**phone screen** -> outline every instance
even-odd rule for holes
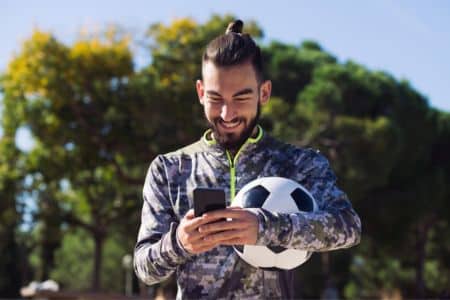
[[[226,207],[225,198],[225,193],[223,189],[213,188],[200,188],[202,187],[194,189],[194,211],[195,217],[198,217],[205,213],[209,211],[220,209],[224,209]]]

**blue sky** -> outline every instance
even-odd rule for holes
[[[231,13],[244,20],[254,19],[265,31],[265,42],[275,39],[299,45],[304,39],[312,39],[317,41],[328,51],[337,56],[340,61],[353,60],[364,65],[373,70],[385,70],[398,79],[406,79],[419,91],[428,98],[432,106],[450,112],[450,0],[419,1],[415,0],[388,0],[366,1],[351,0],[331,1],[293,1],[282,0],[274,1],[239,1],[235,0],[221,1],[203,0],[187,1],[175,0],[171,1],[131,0],[125,1],[107,0],[49,1],[2,0],[0,4],[0,16],[2,23],[0,30],[1,45],[0,50],[0,71],[5,69],[14,52],[20,49],[21,42],[29,36],[35,27],[55,33],[62,40],[69,43],[75,39],[81,28],[99,28],[111,23],[119,24],[132,31],[138,36],[143,34],[148,25],[160,21],[168,23],[175,18],[189,16],[200,22],[204,22],[214,13],[222,14]]]

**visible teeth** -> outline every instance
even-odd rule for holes
[[[230,123],[226,122],[222,122],[223,126],[229,128],[231,128],[237,126],[239,124],[239,120],[238,122]]]

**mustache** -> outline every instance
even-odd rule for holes
[[[226,121],[219,117],[214,119],[214,123],[216,124],[220,122],[230,123],[239,122],[245,121],[245,119],[241,117],[237,117],[229,121]]]

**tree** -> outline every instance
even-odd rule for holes
[[[27,275],[24,270],[26,267],[22,262],[24,254],[21,250],[21,244],[17,237],[17,233],[21,222],[20,207],[18,197],[22,188],[23,173],[20,171],[21,158],[18,150],[15,146],[13,138],[9,135],[9,131],[5,130],[5,135],[0,138],[0,218],[0,250],[2,254],[0,261],[0,295],[3,297],[17,297],[19,288],[24,282]]]
[[[194,26],[191,20],[177,20],[169,27],[159,24],[152,25],[148,36],[158,43],[158,48],[152,47],[152,64],[138,72],[134,71],[128,36],[116,28],[111,28],[103,34],[83,37],[71,46],[64,45],[50,34],[37,31],[25,42],[21,52],[11,62],[5,75],[5,115],[20,111],[16,120],[4,119],[14,132],[22,126],[28,127],[37,143],[28,155],[27,170],[32,179],[32,189],[37,192],[39,212],[36,216],[42,224],[40,237],[43,277],[47,275],[53,264],[54,253],[61,241],[60,224],[84,228],[94,240],[95,254],[92,288],[96,290],[100,287],[101,254],[104,242],[113,227],[121,232],[127,232],[127,228],[136,231],[140,207],[140,192],[147,167],[156,154],[174,149],[180,144],[185,144],[196,140],[204,125],[197,116],[202,114],[199,107],[191,104],[196,99],[192,76],[200,76],[199,58],[194,62],[195,53],[200,53],[205,38],[215,35],[218,27],[222,30],[225,20],[215,16],[207,26],[198,28],[197,33],[179,39],[178,32],[188,33]],[[184,62],[186,74],[178,74],[174,68],[178,62]],[[198,49],[192,53],[186,46],[198,43]]]
[[[128,130],[132,121],[123,116],[121,108],[126,106],[126,96],[123,85],[133,73],[130,49],[126,37],[118,37],[118,33],[109,30],[104,36],[79,41],[72,47],[67,47],[48,34],[36,31],[30,39],[25,43],[21,53],[11,62],[6,73],[4,82],[5,94],[5,115],[13,114],[14,110],[21,111],[13,125],[11,119],[5,118],[4,123],[15,130],[21,125],[29,126],[37,145],[28,155],[27,164],[28,173],[32,176],[34,189],[39,191],[40,214],[41,220],[46,221],[45,230],[59,230],[58,224],[64,222],[84,228],[93,236],[95,243],[95,265],[92,287],[98,290],[100,281],[101,258],[102,246],[110,226],[121,218],[127,217],[136,207],[135,199],[136,191],[127,186],[123,181],[120,186],[118,178],[131,176],[133,170],[126,170],[126,163],[121,154],[110,150],[122,147],[130,149]],[[43,255],[50,258],[43,262],[51,265],[53,254],[43,251]],[[44,243],[44,249],[49,250],[48,238]],[[117,140],[110,131],[122,138]],[[112,131],[116,127],[123,132]],[[44,270],[44,275],[48,274],[50,270]]]
[[[148,164],[157,154],[171,151],[198,139],[206,125],[195,92],[195,80],[201,77],[201,54],[207,42],[222,32],[233,16],[215,16],[201,25],[191,19],[178,19],[169,24],[157,23],[149,26],[147,41],[150,63],[139,71],[134,68],[129,36],[115,26],[100,34],[82,37],[73,44],[65,45],[50,34],[37,31],[26,41],[18,55],[12,60],[1,81],[4,95],[2,118],[4,133],[0,149],[0,191],[7,221],[0,229],[8,249],[18,249],[10,230],[17,228],[19,213],[16,208],[20,194],[29,189],[35,196],[38,204],[36,237],[41,264],[39,276],[50,274],[67,281],[61,269],[72,261],[63,259],[71,244],[83,241],[93,256],[91,273],[83,266],[74,266],[70,274],[93,274],[92,288],[100,289],[103,251],[106,241],[119,240],[128,246],[134,243],[141,204],[141,190]],[[273,81],[273,98],[263,110],[261,123],[275,136],[299,146],[319,148],[329,159],[337,175],[339,185],[347,192],[363,222],[363,239],[360,246],[346,251],[321,254],[303,266],[298,279],[302,287],[299,296],[318,297],[327,284],[339,289],[346,297],[376,297],[399,290],[407,297],[438,297],[448,292],[449,242],[437,233],[448,234],[449,162],[450,119],[448,114],[430,108],[426,99],[406,81],[395,79],[386,72],[372,71],[352,61],[342,62],[313,41],[292,45],[274,41],[263,47],[267,77]],[[28,127],[36,142],[34,148],[24,156],[13,144],[16,130]],[[246,30],[259,40],[264,35],[255,22],[246,22]],[[29,178],[27,186],[23,181],[25,174]]]
[[[341,186],[347,191],[363,221],[363,244],[357,253],[363,253],[361,260],[366,268],[367,278],[360,282],[370,297],[379,296],[378,290],[393,288],[388,283],[394,280],[406,295],[420,297],[427,295],[439,295],[439,290],[431,291],[425,275],[428,258],[427,250],[431,245],[430,235],[441,223],[440,228],[447,228],[446,214],[436,213],[447,211],[448,196],[444,182],[448,177],[442,169],[442,163],[447,163],[443,154],[447,146],[442,140],[448,120],[430,108],[425,98],[404,81],[397,81],[386,73],[370,71],[351,61],[342,64],[330,59],[324,60],[319,46],[307,48],[311,52],[316,52],[316,60],[311,63],[309,68],[296,69],[307,64],[301,61],[294,64],[283,64],[279,70],[273,70],[274,82],[290,82],[285,74],[303,74],[305,84],[298,84],[296,101],[292,101],[294,92],[287,89],[274,90],[276,97],[263,112],[264,119],[274,134],[299,145],[320,148],[330,160],[337,174]],[[272,50],[283,49],[277,56],[286,55],[286,61],[293,61],[292,57],[301,57],[304,48],[272,46]],[[375,272],[374,266],[388,266],[393,261],[399,270],[390,279]],[[416,277],[400,275],[413,271]],[[292,90],[295,84],[301,80],[296,79],[290,83]],[[365,294],[350,294],[354,297],[361,297]],[[403,256],[406,250],[414,255]],[[359,267],[349,271],[355,273]],[[441,245],[441,253],[446,246]],[[328,258],[322,261],[328,264]]]

